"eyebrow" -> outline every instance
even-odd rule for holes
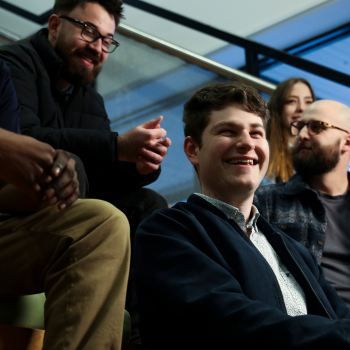
[[[229,121],[222,121],[213,126],[211,130],[212,131],[219,127],[223,126],[240,127],[241,127],[241,124],[239,124]],[[248,125],[253,128],[261,128],[265,130],[264,126],[262,124],[258,123],[253,123]]]
[[[95,29],[99,31],[98,27],[94,24],[90,22],[82,22],[91,26]],[[107,35],[103,35],[107,37],[108,36],[112,37],[113,39],[114,35],[115,34],[108,33]]]
[[[291,97],[295,98],[299,98],[299,96],[293,95],[288,95],[288,98],[292,98]],[[306,96],[303,98],[308,98],[312,99],[312,98],[311,94],[310,96]]]

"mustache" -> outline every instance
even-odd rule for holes
[[[298,145],[293,147],[292,150],[292,156],[298,155],[297,154],[301,151],[299,150],[304,149],[306,148],[312,150],[313,150],[313,147],[309,144],[306,143],[302,141]]]
[[[99,53],[98,53],[94,50],[88,47],[84,47],[86,48],[80,48],[75,51],[75,54],[81,55],[85,55],[91,58],[95,63],[99,63],[100,59],[99,58]]]
[[[296,150],[294,151],[299,152],[301,148],[313,149],[313,147],[309,144],[304,143],[306,142],[301,142],[296,146],[295,146],[293,150]]]

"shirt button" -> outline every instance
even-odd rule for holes
[[[318,243],[321,247],[324,243],[322,242],[324,241],[319,240]]]
[[[282,228],[283,230],[287,228],[287,225],[286,224],[282,224],[281,226],[281,230]]]

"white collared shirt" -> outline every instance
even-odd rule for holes
[[[246,235],[248,236],[247,229],[250,229],[251,233],[249,238],[265,259],[273,271],[280,287],[288,315],[293,316],[306,315],[307,313],[306,297],[304,292],[293,276],[287,269],[285,265],[281,261],[279,257],[272,247],[263,233],[257,228],[257,220],[260,215],[256,207],[252,205],[251,215],[246,228],[244,215],[236,208],[224,202],[199,193],[195,193],[223,212],[227,218],[235,221]]]

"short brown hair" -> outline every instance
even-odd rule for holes
[[[207,125],[209,124],[211,112],[214,110],[221,109],[235,103],[243,105],[250,112],[254,113],[262,119],[264,125],[266,125],[269,120],[269,114],[266,103],[257,90],[252,87],[245,84],[233,81],[235,82],[219,83],[208,86],[196,92],[194,96],[185,104],[183,113],[184,131],[185,137],[191,136],[194,141],[201,149],[202,145],[202,134]]]
[[[54,14],[69,13],[79,5],[82,5],[86,3],[97,3],[101,6],[110,14],[114,16],[116,24],[117,26],[119,23],[121,18],[125,18],[122,13],[123,11],[123,4],[122,0],[55,0],[55,3],[52,12]]]

